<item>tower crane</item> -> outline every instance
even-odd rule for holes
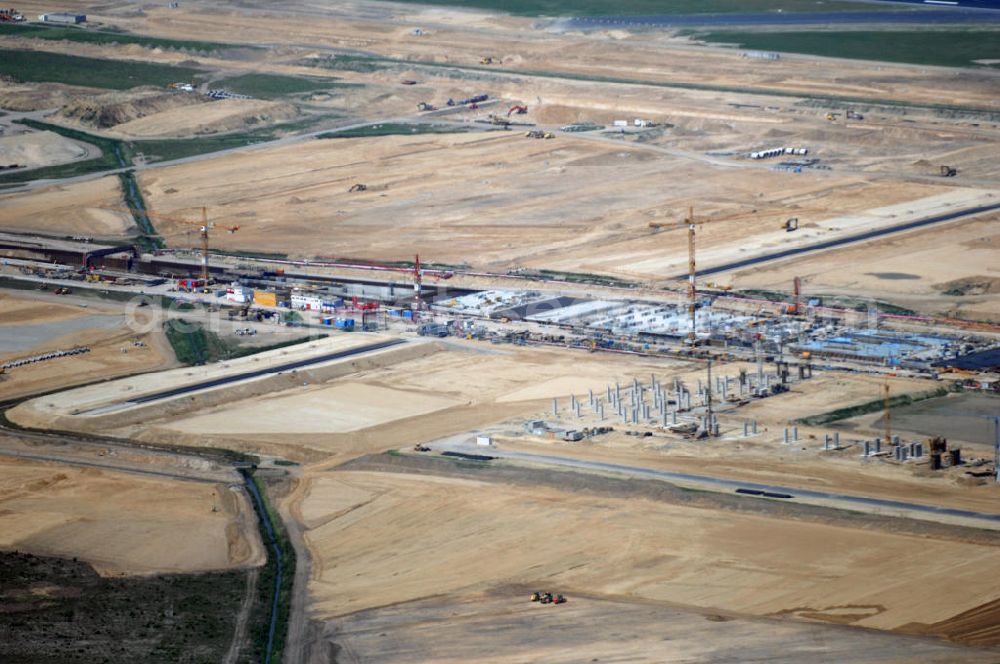
[[[221,228],[232,234],[239,230],[239,225],[231,226],[208,221],[206,206],[201,208],[201,220],[197,221],[186,218],[169,215],[156,214],[140,209],[124,207],[109,207],[104,209],[120,212],[124,212],[133,215],[137,213],[143,214],[150,219],[157,219],[188,226],[194,226],[199,227],[201,246],[201,254],[200,277],[203,283],[207,286],[209,279],[209,265],[208,261],[209,247],[209,230],[216,228]]]
[[[695,221],[693,207],[689,207],[687,218],[681,222],[648,222],[648,228],[656,230],[678,230],[686,228],[688,237],[688,281],[687,288],[688,310],[690,321],[690,328],[687,338],[687,343],[694,345],[696,338],[695,329],[697,304],[696,271],[696,227],[710,222],[733,221],[742,219],[759,218],[766,215],[755,209],[721,217],[717,217]]]

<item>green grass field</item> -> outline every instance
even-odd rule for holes
[[[826,2],[817,0],[631,0],[626,3],[613,0],[511,0],[499,3],[493,0],[399,0],[403,2],[482,9],[507,12],[512,14],[532,16],[573,16],[674,15],[704,13],[745,13],[775,11],[780,10],[787,12],[843,11],[847,10],[858,11],[885,9],[877,4],[860,3],[831,0]]]
[[[73,27],[61,27],[38,24],[23,24],[19,25],[3,23],[0,27],[0,37],[7,36],[57,41],[69,41],[83,43],[112,44],[134,44],[151,48],[173,49],[206,52],[211,52],[234,47],[227,44],[208,42],[165,39],[115,32]],[[250,46],[240,46],[244,48],[257,48]]]
[[[832,57],[954,67],[973,66],[976,59],[1000,59],[1000,31],[970,30],[850,31],[758,32],[722,30],[702,33],[692,33],[695,38],[711,42],[737,44],[742,48],[805,54]]]
[[[330,78],[318,79],[267,74],[247,74],[212,82],[211,87],[225,89],[233,93],[249,95],[256,98],[273,99],[295,94],[317,91],[324,91],[337,87],[347,86]]]
[[[165,86],[172,82],[191,80],[201,72],[194,68],[139,62],[91,58],[36,51],[0,49],[0,73],[8,75],[22,82],[50,82],[97,88],[123,90],[142,85]]]

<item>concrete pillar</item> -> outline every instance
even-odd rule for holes
[[[589,403],[592,407],[594,404],[594,394],[592,389],[588,389],[589,399]]]
[[[896,435],[892,437],[892,443],[896,445],[897,445],[900,443],[900,439],[898,435]]]
[[[757,435],[758,431],[758,424],[756,420],[752,420],[752,433]]]
[[[712,427],[713,436],[718,437],[720,433],[720,427],[718,423],[715,423]]]
[[[783,432],[783,441],[784,445],[789,443],[789,432],[788,428],[785,428]]]
[[[881,451],[881,438],[877,437],[876,437],[874,441],[874,447],[875,453],[880,453]]]
[[[867,441],[864,441],[864,456],[866,457],[870,455],[871,451],[871,446],[870,441],[865,440]]]
[[[581,410],[581,405],[578,401],[575,406],[576,415],[579,419],[580,418],[582,417]]]
[[[839,448],[840,444],[839,439],[839,432],[834,432],[833,437],[833,441],[834,447],[835,447]]]
[[[794,426],[792,430],[792,440],[795,442],[799,441],[798,440],[798,430],[797,426]]]
[[[923,444],[919,442],[914,443],[914,457],[919,458],[923,456]]]
[[[831,438],[829,434],[825,434],[824,443],[824,447],[825,451],[830,449],[830,444]]]
[[[746,437],[749,435],[749,423],[745,421],[743,423],[743,436]]]
[[[667,420],[668,416],[666,411],[661,411],[661,425],[664,427],[668,426],[667,425]]]
[[[673,411],[671,415],[672,415],[672,424],[675,425],[678,423],[677,412]]]
[[[558,400],[555,398],[553,398],[552,403],[552,415],[554,416],[558,416]]]
[[[908,457],[908,450],[906,446],[901,445],[896,448],[900,450],[900,461],[906,461]]]

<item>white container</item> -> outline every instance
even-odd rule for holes
[[[476,440],[477,446],[487,446],[487,447],[492,445],[492,440],[490,436],[477,436]]]

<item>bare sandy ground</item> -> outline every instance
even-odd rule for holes
[[[122,195],[118,178],[114,176],[108,176],[97,180],[45,187],[27,193],[0,195],[0,226],[7,230],[48,234],[69,234],[83,236],[116,238],[128,235],[134,228],[134,223],[129,215],[113,210],[122,206]]]
[[[127,325],[124,317],[116,313],[116,308],[95,303],[93,307],[84,308],[52,301],[55,296],[47,295],[32,298],[22,294],[0,293],[0,336],[7,335],[13,342],[27,334],[34,335],[35,342],[22,345],[15,350],[0,352],[0,362],[81,346],[91,348],[89,353],[53,359],[8,369],[0,380],[0,397],[11,398],[127,374],[164,368],[175,362],[173,352],[158,328],[137,333]],[[92,324],[81,327],[72,323],[81,319]],[[135,340],[145,345],[136,347]]]
[[[887,299],[925,314],[940,314],[983,320],[1000,320],[1000,259],[1000,236],[997,232],[997,214],[990,214],[949,224],[945,228],[918,231],[872,243],[740,271],[730,277],[740,287],[790,290],[794,276],[801,276],[804,297],[815,297],[830,294],[847,294]],[[982,285],[961,296],[944,294],[947,290],[962,286],[962,281]]]
[[[263,556],[256,531],[236,524],[253,518],[252,508],[225,485],[154,479],[105,470],[87,469],[4,458],[0,462],[0,547],[33,551],[38,554],[80,558],[94,565],[101,574],[144,574],[162,572],[186,572],[257,565]]]
[[[88,311],[77,306],[53,302],[10,292],[0,292],[0,325],[7,326],[22,324],[48,323],[75,318],[87,315]]]
[[[672,275],[686,267],[686,240],[680,233],[653,235],[646,223],[681,221],[688,206],[707,199],[725,182],[726,200],[695,205],[700,220],[723,219],[705,227],[702,264],[709,265],[762,248],[809,242],[867,224],[887,223],[894,211],[840,218],[843,213],[885,207],[887,203],[906,204],[936,192],[930,185],[863,184],[858,178],[818,174],[795,176],[754,168],[737,175],[640,146],[562,136],[552,141],[533,141],[516,132],[488,134],[326,140],[273,148],[144,172],[141,179],[144,191],[156,210],[178,216],[192,213],[206,199],[226,192],[224,204],[208,208],[218,222],[241,225],[239,233],[215,240],[220,249],[268,248],[298,256],[326,255],[403,259],[416,251],[435,260],[496,268],[525,265],[575,271],[609,272],[647,279]],[[785,217],[798,214],[809,229],[790,236],[779,229]],[[681,169],[686,177],[683,189],[664,191],[662,182]],[[938,198],[910,205],[914,215],[936,203]],[[364,182],[370,190],[361,194],[347,193],[353,182]],[[263,166],[261,177],[248,181],[240,175]],[[976,193],[952,192],[948,197],[975,197]]]
[[[228,99],[209,104],[176,108],[140,118],[115,126],[109,134],[125,138],[149,138],[169,136],[184,136],[246,129],[292,119],[298,114],[294,106],[286,103],[247,99]]]
[[[459,404],[454,400],[431,395],[368,385],[337,384],[327,387],[299,391],[271,398],[257,399],[241,407],[228,408],[212,414],[195,416],[182,422],[176,428],[181,431],[195,434],[284,433],[346,433],[397,420],[435,412]]]
[[[362,472],[349,472],[317,477],[301,509],[315,566],[310,589],[317,616],[328,619],[363,609],[428,596],[483,589],[505,583],[664,601],[755,615],[810,614],[817,619],[890,630],[912,622],[935,622],[997,598],[995,588],[981,582],[982,574],[996,563],[995,547],[933,540],[747,515],[733,515],[646,501],[569,494],[545,487],[525,489],[457,479]],[[927,559],[955,561],[945,576],[926,563]]]
[[[32,132],[18,135],[7,135],[0,137],[0,165],[17,164],[31,168],[75,161],[98,156],[99,152],[96,148],[61,136],[53,132]]]
[[[763,661],[784,664],[855,663],[874,664],[992,662],[996,652],[972,649],[936,641],[834,625],[738,616],[657,602],[589,597],[574,593],[565,605],[544,606],[526,601],[527,588],[505,585],[483,592],[455,594],[373,609],[342,617],[325,626],[323,650],[338,649],[377,663],[476,661],[509,664],[525,664],[542,661],[565,664],[587,661],[679,663],[696,661],[729,664]]]

